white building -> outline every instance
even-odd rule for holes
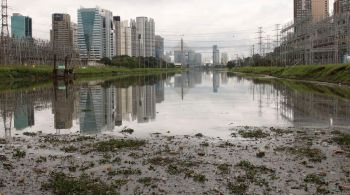
[[[152,18],[148,19],[147,17],[137,17],[136,20],[136,24],[137,48],[138,48],[136,52],[137,52],[138,56],[150,57],[151,56],[155,57],[156,53],[155,46],[155,23],[153,19]]]
[[[107,10],[96,7],[97,8],[80,8],[78,11],[78,45],[81,59],[89,61],[97,61],[104,57],[111,58],[116,55],[116,45],[114,39],[114,33],[113,16],[112,12]]]
[[[122,22],[121,23],[121,34],[120,38],[121,42],[121,55],[133,56],[132,55],[132,50],[131,45],[132,47],[131,40],[131,28],[130,28],[127,20],[126,20]]]
[[[215,66],[220,65],[220,52],[217,45],[214,45],[213,48],[213,65]]]

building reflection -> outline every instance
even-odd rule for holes
[[[93,86],[85,86],[80,88],[80,129],[81,133],[88,134],[93,133],[97,133],[108,130],[113,130],[114,124],[114,99],[113,101],[114,94],[113,89],[109,88],[104,88],[100,85]]]
[[[16,98],[16,104],[14,112],[14,128],[17,130],[22,130],[28,127],[30,127],[34,126],[35,122],[34,117],[34,103],[31,98],[29,98],[23,94],[20,94],[19,97]]]
[[[0,93],[0,112],[1,114],[0,129],[4,129],[5,133],[5,137],[10,138],[12,135],[12,131],[14,127],[17,130],[23,130],[27,128],[31,127],[35,125],[35,111],[50,108],[51,104],[52,92],[52,88],[48,88],[44,89],[40,88],[39,89],[25,90],[16,90],[12,92],[4,92]]]
[[[191,88],[193,88],[196,86],[201,84],[202,82],[202,78],[203,74],[201,71],[197,71],[192,69],[192,70],[185,72],[183,72],[174,76],[174,87],[176,92],[181,96],[182,100],[184,100],[186,94],[188,94]]]
[[[52,110],[54,114],[54,125],[56,130],[67,129],[69,129],[73,127],[73,116],[75,105],[74,106],[75,100],[76,90],[74,90],[74,86],[63,80],[59,80],[54,82],[54,97],[52,103]]]
[[[98,133],[104,131],[110,131],[114,130],[114,127],[121,127],[124,121],[142,123],[150,122],[156,118],[156,104],[164,101],[164,81],[158,81],[154,84],[151,84],[130,86],[123,88],[117,88],[114,84],[104,88],[102,85],[86,86],[80,88],[80,132],[87,134]]]
[[[221,74],[219,72],[215,71],[213,73],[213,91],[214,93],[218,93],[218,91],[220,87],[220,80]]]
[[[276,115],[277,118],[281,117],[284,120],[288,121],[295,126],[303,127],[307,126],[318,127],[316,126],[339,127],[350,127],[350,100],[347,98],[343,98],[344,94],[348,94],[350,91],[341,91],[349,89],[342,88],[336,89],[337,87],[319,86],[308,83],[295,82],[287,83],[282,83],[276,80],[265,81],[253,80],[251,90],[254,100],[258,102],[259,109],[260,114],[262,114],[265,107],[273,107],[277,110]]]

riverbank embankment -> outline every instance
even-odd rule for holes
[[[163,68],[137,68],[133,69],[125,68],[119,68],[104,66],[100,67],[82,67],[74,69],[75,77],[79,78],[102,77],[109,76],[132,75],[147,74],[154,74],[170,72],[174,72],[181,71],[181,69],[175,68],[171,68],[167,69]],[[53,68],[48,66],[35,66],[37,67],[29,66],[9,66],[7,67],[0,67],[0,78],[2,78],[2,81],[25,80],[52,80]]]
[[[268,67],[241,67],[232,69],[233,72],[262,75],[266,75],[280,78],[302,80],[313,81],[333,83],[350,85],[350,65],[340,65],[333,64],[329,65],[307,65],[284,67],[274,67],[276,66]]]

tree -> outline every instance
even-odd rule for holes
[[[112,65],[112,62],[110,58],[106,57],[105,57],[101,59],[100,60],[99,62],[105,65]]]

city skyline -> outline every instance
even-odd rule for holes
[[[273,0],[266,2],[256,1],[248,2],[239,0],[234,2],[230,1],[222,1],[218,6],[215,2],[192,0],[185,3],[179,3],[175,1],[157,1],[157,3],[139,2],[135,5],[136,1],[120,2],[116,3],[112,1],[96,2],[91,0],[85,1],[77,1],[71,2],[65,1],[45,3],[48,7],[40,12],[34,12],[35,8],[39,6],[43,1],[39,0],[25,7],[17,0],[13,0],[9,2],[10,10],[10,14],[17,12],[30,16],[34,19],[33,23],[34,37],[49,39],[49,31],[48,26],[50,21],[47,17],[53,13],[67,13],[71,15],[73,22],[77,23],[76,11],[81,7],[98,7],[110,9],[114,15],[120,15],[124,21],[141,16],[145,16],[156,19],[157,25],[156,33],[165,38],[165,50],[176,46],[176,40],[180,40],[180,35],[185,35],[185,40],[190,42],[190,44],[200,49],[194,49],[203,53],[210,52],[213,43],[208,44],[202,42],[212,40],[225,41],[225,44],[215,43],[221,46],[223,51],[230,53],[237,52],[241,50],[247,53],[251,44],[255,43],[256,32],[256,27],[260,25],[270,27],[267,31],[273,31],[274,24],[278,23],[282,24],[293,19],[293,2],[288,0]],[[218,13],[209,17],[207,10],[211,10],[214,5],[218,8]],[[263,20],[254,17],[262,14],[267,15]],[[205,34],[211,34],[214,36],[197,36],[198,33]],[[243,14],[246,9],[251,10],[249,15]],[[284,7],[287,12],[276,7]],[[212,33],[221,33],[215,35]],[[235,39],[232,38],[235,33]],[[272,12],[277,10],[277,13]],[[251,22],[248,25],[247,21]]]

